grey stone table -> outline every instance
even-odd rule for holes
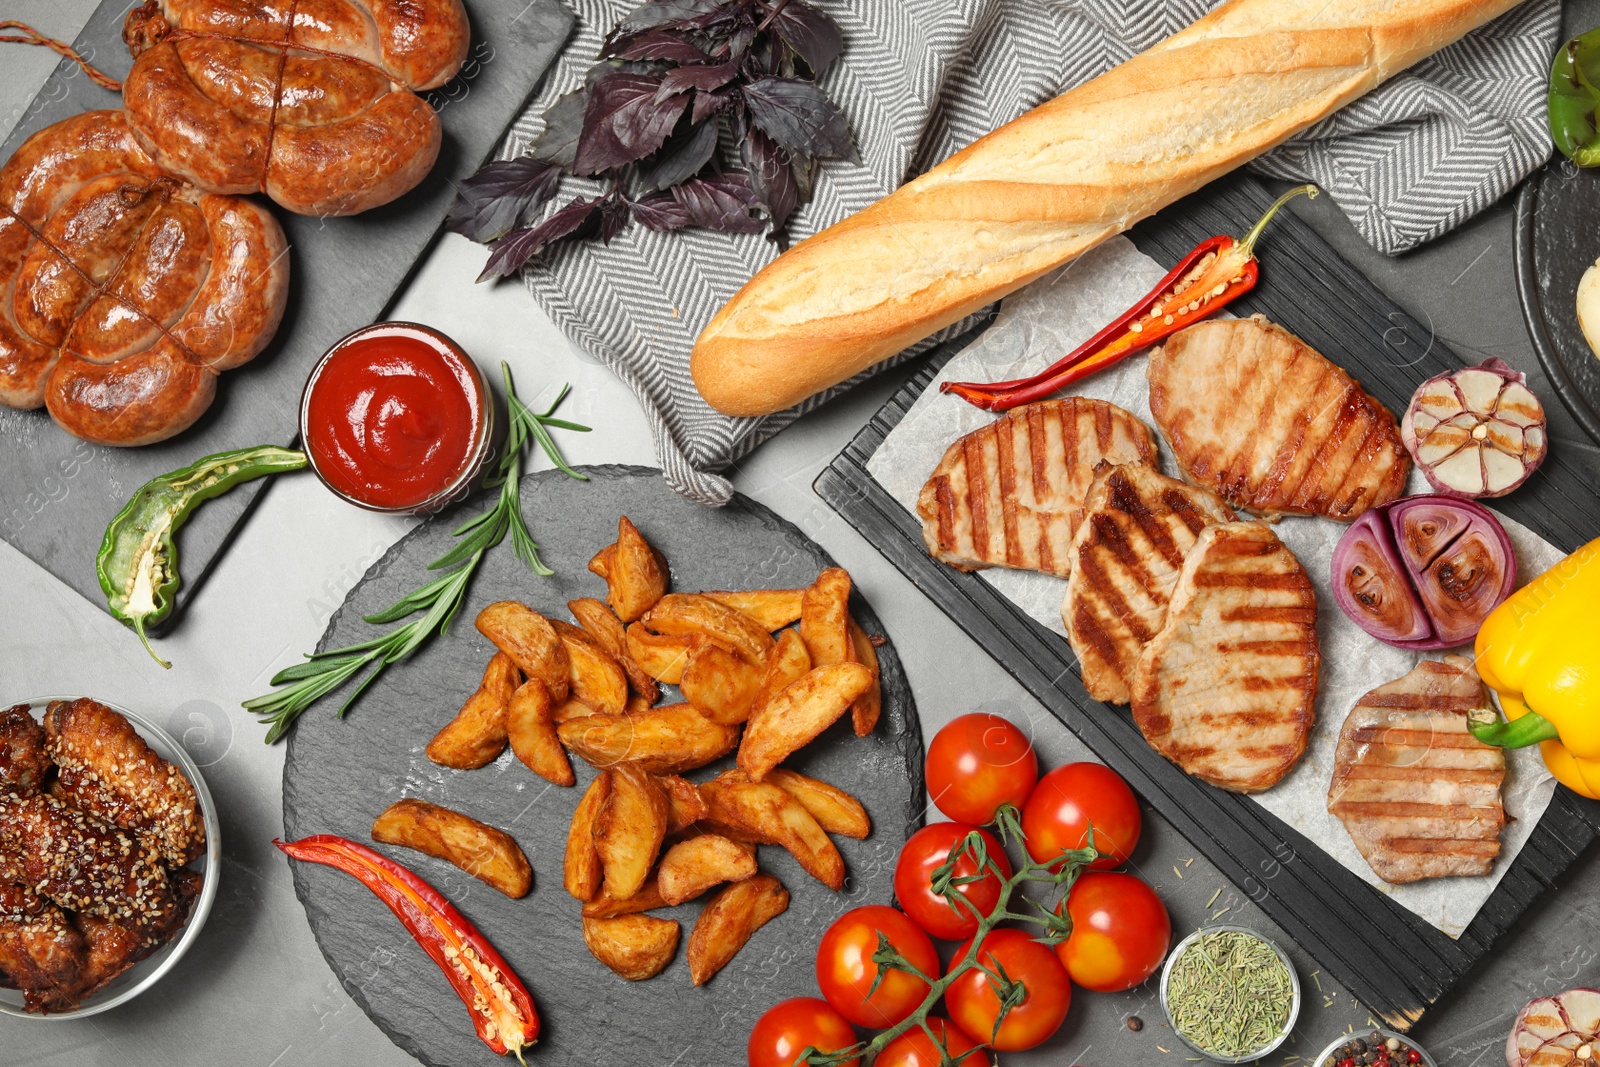
[[[414,1062],[387,1041],[341,989],[315,947],[284,862],[268,842],[281,831],[280,788],[283,749],[261,744],[262,731],[238,704],[263,690],[270,675],[313,645],[347,589],[409,525],[340,506],[310,478],[293,478],[273,486],[162,651],[176,666],[162,672],[110,617],[1,543],[0,700],[85,690],[164,719],[202,765],[223,817],[225,869],[220,897],[196,948],[162,984],[122,1009],[79,1022],[0,1021],[0,1067],[198,1067],[220,1063],[251,1067],[403,1067]],[[736,487],[795,522],[850,570],[897,640],[928,736],[952,716],[977,708],[997,710],[1028,726],[1047,766],[1089,757],[1084,747],[812,493],[812,480],[902,380],[891,373],[799,422],[739,466]],[[450,237],[423,263],[396,315],[441,327],[482,360],[509,360],[524,395],[539,399],[569,380],[575,389],[564,413],[598,429],[562,439],[572,461],[654,464],[648,429],[630,394],[608,371],[571,346],[517,286],[474,286],[484,250]],[[1551,398],[1525,334],[1514,293],[1509,201],[1420,252],[1392,261],[1370,252],[1327,199],[1294,208],[1391,295],[1462,355],[1497,355],[1530,372],[1536,390]],[[1495,954],[1423,1022],[1417,1036],[1449,1067],[1492,1067],[1515,1010],[1533,996],[1579,984],[1600,985],[1600,855],[1577,863]],[[1005,1056],[1008,1065],[1078,1064],[1112,1067],[1184,1062],[1148,986],[1116,997],[1081,993],[1062,1032],[1040,1051]],[[1149,816],[1135,866],[1165,897],[1180,931],[1228,907],[1227,919],[1272,930],[1259,911],[1158,817]],[[1311,1057],[1338,1033],[1369,1025],[1366,1011],[1302,955],[1296,962],[1310,990],[1295,1041],[1270,1062],[1288,1064]],[[51,54],[9,46],[0,53],[0,138],[10,129],[55,62]],[[16,17],[70,40],[95,0],[0,0],[0,17]],[[1554,446],[1585,454],[1600,481],[1600,454],[1552,400]],[[1600,23],[1600,0],[1569,2],[1569,22],[1580,29]],[[678,1049],[640,1048],[636,1063],[670,1064]],[[1124,1023],[1131,1014],[1147,1024],[1135,1034]]]

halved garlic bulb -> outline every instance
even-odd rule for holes
[[[1401,422],[1402,441],[1431,485],[1440,493],[1470,498],[1503,496],[1518,487],[1543,462],[1549,445],[1543,405],[1526,384],[1526,377],[1501,359],[1490,359],[1482,364],[1429,379],[1418,388]]]

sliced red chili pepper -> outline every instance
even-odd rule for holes
[[[1002,411],[1043,398],[1065,386],[1153,345],[1168,336],[1211,315],[1256,285],[1260,270],[1253,248],[1269,221],[1288,200],[1303,193],[1314,198],[1318,191],[1314,185],[1300,185],[1279,197],[1241,241],[1227,235],[1209,238],[1184,257],[1145,297],[1078,348],[1039,373],[1026,378],[991,383],[944,382],[940,391],[955,394],[980,408]]]
[[[478,1036],[497,1054],[514,1053],[522,1060],[522,1050],[536,1042],[541,1024],[530,994],[506,962],[476,928],[433,887],[410,870],[367,847],[336,835],[314,835],[289,844],[275,839],[273,844],[293,859],[327,865],[357,878],[384,902],[439,967],[470,1012]]]

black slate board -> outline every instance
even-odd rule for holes
[[[570,815],[594,771],[574,758],[577,788],[549,787],[507,753],[496,763],[472,773],[441,768],[428,761],[422,748],[474,688],[494,647],[471,627],[474,614],[491,601],[514,597],[553,617],[568,618],[568,599],[603,595],[603,583],[585,569],[591,554],[615,539],[617,518],[626,513],[669,561],[674,589],[789,587],[807,584],[832,560],[796,527],[741,495],[722,510],[707,509],[674,495],[654,468],[580,467],[592,480],[581,484],[551,470],[526,477],[522,492],[529,523],[555,576],[537,578],[504,546],[487,556],[453,631],[386,673],[342,722],[329,703],[307,711],[290,737],[283,781],[285,835],[335,833],[367,843],[373,817],[403,795],[448,805],[514,834],[535,870],[531,895],[511,901],[449,865],[403,849],[380,846],[442,891],[490,939],[531,989],[545,1024],[536,1059],[541,1065],[663,1063],[703,1066],[742,1063],[750,1029],[763,1010],[785,997],[815,993],[811,963],[820,931],[846,909],[891,900],[893,864],[900,847],[923,820],[922,739],[909,686],[892,643],[881,647],[883,715],[873,736],[856,739],[846,718],[785,764],[848,789],[867,806],[874,832],[864,841],[836,839],[850,871],[845,892],[835,893],[807,875],[781,849],[761,847],[759,859],[791,892],[790,910],[763,928],[727,968],[700,990],[690,986],[683,948],[701,902],[655,913],[683,923],[678,956],[665,972],[646,983],[627,984],[592,958],[582,940],[578,904],[562,888],[561,862]],[[322,952],[350,995],[402,1050],[435,1067],[501,1063],[475,1037],[465,1012],[441,975],[375,897],[353,878],[310,864],[293,864],[295,886]],[[354,642],[374,632],[359,619],[417,586],[427,563],[443,552],[461,515],[433,520],[404,537],[368,572],[333,618],[320,647]],[[851,608],[869,634],[885,631],[858,595]],[[702,781],[721,765],[688,774]]]
[[[1199,783],[1150,749],[1125,711],[1093,700],[1082,686],[1075,656],[1065,640],[1029,618],[981,579],[938,564],[927,555],[916,519],[871,478],[865,464],[942,366],[971,337],[946,345],[902,387],[817,479],[816,491],[1152,805],[1361,1002],[1396,1029],[1407,1030],[1476,964],[1598,834],[1600,806],[1560,788],[1535,832],[1468,930],[1454,941],[1375,890],[1252,801]],[[1461,365],[1461,361],[1343,260],[1305,224],[1286,213],[1261,242],[1264,265],[1260,287],[1233,307],[1240,314],[1260,312],[1289,328],[1350,371],[1392,410],[1402,410],[1420,381]],[[1219,181],[1135,228],[1130,235],[1143,252],[1169,265],[1210,234],[1237,232],[1272,201],[1268,192],[1252,179],[1235,177]],[[1592,491],[1594,476],[1557,450],[1521,490],[1495,506],[1569,552],[1600,533],[1600,500]]]
[[[1600,214],[1600,171],[1580,168],[1560,155],[1525,184],[1517,200],[1514,236],[1519,297],[1534,349],[1559,396],[1590,437],[1600,443],[1600,357],[1590,348],[1578,323],[1575,305],[1576,286],[1584,271],[1600,257],[1600,238],[1591,222]]]
[[[273,343],[249,365],[223,375],[215,403],[193,428],[167,442],[135,449],[102,448],[83,443],[57,428],[44,411],[18,411],[0,406],[0,440],[6,441],[6,462],[0,466],[0,536],[73,589],[104,607],[93,563],[106,524],[138,485],[207,454],[257,444],[289,445],[298,435],[298,403],[306,375],[326,348],[345,334],[382,317],[438,235],[456,184],[488,157],[564,44],[574,21],[560,0],[466,0],[474,42],[462,75],[427,97],[442,117],[443,144],[439,161],[421,185],[395,202],[351,218],[315,219],[276,210],[291,245],[291,288],[286,317]],[[264,480],[246,484],[195,513],[181,537],[183,579],[173,620],[194,595],[235,529],[268,483]],[[24,138],[55,121],[86,110],[120,107],[120,96],[95,86],[64,59],[0,149],[0,160],[8,159]],[[113,78],[125,78],[132,61],[119,36],[125,14],[138,0],[103,0],[74,45]]]

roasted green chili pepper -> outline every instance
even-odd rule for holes
[[[164,668],[171,667],[151,648],[145,628],[159,624],[170,615],[180,580],[174,535],[197,505],[243,482],[265,475],[304,468],[308,458],[301,452],[270,446],[259,446],[207,456],[184,468],[152,479],[139,489],[108,526],[96,560],[97,573],[112,615],[134,629],[145,647]]]
[[[1569,41],[1556,54],[1552,67],[1548,103],[1548,120],[1554,143],[1561,152],[1580,166],[1600,166],[1600,132],[1597,128],[1597,111],[1600,107],[1600,38],[1600,29],[1594,29]]]

